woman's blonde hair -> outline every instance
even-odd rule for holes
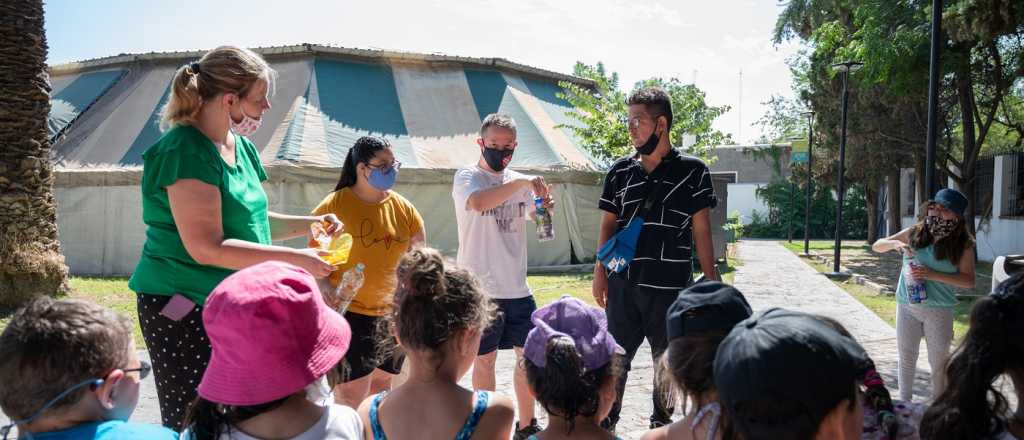
[[[165,130],[175,126],[194,124],[202,106],[206,101],[224,93],[235,93],[243,98],[259,80],[267,80],[269,89],[273,91],[273,80],[276,73],[261,56],[248,49],[229,46],[221,46],[206,53],[200,60],[185,65],[178,69],[173,78],[170,97],[168,101],[161,111],[160,129]]]

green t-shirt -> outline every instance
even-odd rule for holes
[[[198,129],[185,125],[171,129],[143,154],[144,168],[141,186],[142,194],[143,220],[147,226],[146,239],[140,260],[128,286],[134,291],[147,294],[170,295],[180,293],[200,305],[216,285],[234,271],[229,269],[199,264],[186,251],[170,209],[166,187],[181,179],[196,179],[220,189],[223,233],[225,239],[237,239],[264,244],[271,244],[267,197],[260,183],[267,178],[254,145],[244,137],[235,135],[235,167],[228,166],[222,159],[213,143]]]

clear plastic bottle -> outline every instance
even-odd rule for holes
[[[537,229],[537,238],[539,242],[552,241],[555,237],[553,223],[550,211],[543,206],[544,202],[544,199],[539,197],[535,197],[535,221]]]
[[[913,276],[912,268],[922,266],[916,256],[910,256],[904,255],[903,262],[903,271],[904,285],[906,289],[909,302],[917,304],[923,302],[927,299],[927,292],[924,280],[919,280]]]
[[[339,286],[339,294],[341,298],[341,303],[338,308],[339,313],[343,313],[358,291],[363,286],[365,279],[365,265],[362,263],[357,263],[356,265],[345,272],[342,276]]]

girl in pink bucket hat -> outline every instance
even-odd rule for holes
[[[476,357],[482,332],[494,318],[496,307],[481,290],[474,276],[465,270],[446,265],[440,253],[434,249],[416,249],[405,255],[399,264],[397,272],[399,287],[395,294],[395,306],[389,320],[391,331],[409,361],[409,377],[403,384],[391,391],[370,396],[360,405],[359,412],[364,424],[365,436],[374,440],[437,439],[510,439],[514,410],[510,399],[487,391],[471,391],[460,386],[457,381],[466,374]]]
[[[316,439],[362,439],[362,424],[353,408],[334,404],[321,407],[320,400],[333,401],[324,394],[326,375],[343,357],[350,344],[351,332],[348,322],[325,304],[313,276],[299,267],[280,262],[266,262],[239,271],[223,280],[212,292],[203,311],[203,322],[213,348],[211,359],[198,387],[199,396],[189,409],[182,438],[187,440]]]

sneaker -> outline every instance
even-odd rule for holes
[[[521,428],[520,429],[519,422],[516,422],[515,431],[513,438],[513,440],[526,440],[530,437],[542,431],[538,424],[536,418],[532,418],[529,425]]]

